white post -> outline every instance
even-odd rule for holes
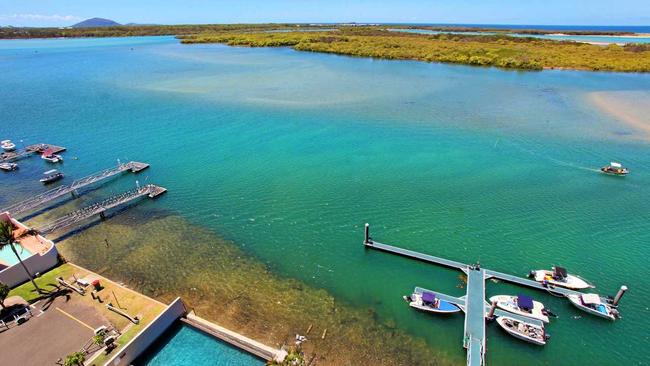
[[[371,243],[369,233],[369,223],[367,223],[365,224],[364,235],[364,244],[369,244]]]

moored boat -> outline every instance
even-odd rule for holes
[[[16,149],[16,145],[10,140],[4,140],[0,142],[0,146],[4,151],[8,152],[13,151]]]
[[[443,313],[443,314],[460,312],[462,310],[457,306],[449,302],[436,297],[436,294],[416,288],[412,295],[408,296],[403,296],[404,300],[412,307],[422,311],[434,313]]]
[[[55,169],[44,172],[45,177],[41,178],[40,182],[44,184],[48,184],[59,180],[63,178],[64,176],[63,174]]]
[[[505,311],[531,318],[537,319],[547,323],[549,322],[548,313],[543,304],[537,301],[534,301],[531,297],[523,295],[514,296],[504,295],[498,295],[490,297],[490,302],[496,302],[497,307]]]
[[[507,316],[499,316],[496,320],[500,327],[506,331],[506,332],[515,337],[528,342],[539,345],[545,345],[547,340],[550,338],[546,333],[544,327],[529,323],[520,321]]]
[[[629,170],[627,168],[623,167],[621,163],[615,162],[610,162],[610,164],[601,168],[601,172],[606,174],[608,175],[621,176],[625,176],[629,174]]]
[[[18,169],[18,165],[14,163],[11,163],[7,162],[5,163],[0,163],[0,170],[7,171],[12,171]]]
[[[596,294],[582,294],[578,295],[569,295],[567,296],[571,303],[578,308],[594,315],[608,319],[612,321],[619,317],[618,310],[610,304],[601,300],[600,296]]]
[[[531,271],[530,276],[534,278],[539,283],[557,286],[575,290],[590,288],[594,287],[582,279],[574,275],[568,274],[565,268],[556,266],[549,270],[539,270]]]
[[[48,148],[42,153],[41,158],[46,161],[52,163],[58,163],[63,161],[63,159],[60,155],[54,154],[53,150]]]

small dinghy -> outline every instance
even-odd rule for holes
[[[531,297],[523,295],[514,296],[504,295],[490,297],[490,302],[496,302],[497,307],[505,311],[531,318],[537,319],[547,323],[549,322],[548,313],[543,304],[532,299]]]
[[[416,288],[413,294],[409,296],[403,296],[404,300],[409,303],[410,306],[419,310],[432,313],[445,313],[443,314],[460,312],[462,310],[457,306],[449,302],[436,297],[436,294]]]
[[[41,178],[40,182],[44,184],[49,184],[59,180],[63,178],[64,176],[62,173],[54,169],[44,172],[45,177]]]
[[[58,163],[63,161],[63,159],[60,155],[54,154],[53,150],[48,148],[42,153],[41,158],[46,161],[50,163]]]
[[[579,295],[569,295],[567,296],[571,303],[578,308],[594,315],[612,320],[616,320],[619,316],[618,310],[610,304],[602,301],[598,294],[581,294]]]
[[[523,322],[507,316],[499,316],[496,320],[500,327],[506,331],[506,332],[515,337],[528,342],[539,345],[545,345],[550,336],[547,335],[543,326],[540,326],[529,323]]]
[[[18,169],[18,165],[14,163],[0,163],[0,170],[7,171],[13,171],[17,169]]]
[[[610,162],[610,164],[601,168],[601,172],[608,175],[619,176],[625,176],[629,174],[629,170],[627,168],[623,167],[621,163],[615,162]]]
[[[0,146],[4,151],[9,152],[13,151],[16,149],[16,145],[10,140],[4,140],[0,142]]]
[[[530,276],[534,278],[537,282],[566,288],[576,290],[590,288],[594,287],[582,279],[576,276],[568,274],[565,268],[561,267],[552,267],[552,271],[546,270],[539,270],[531,271]]]

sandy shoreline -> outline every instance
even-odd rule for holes
[[[638,138],[645,140],[650,140],[650,93],[643,91],[604,91],[602,92],[593,92],[588,94],[588,100],[599,110],[638,132]]]

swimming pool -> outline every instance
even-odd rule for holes
[[[132,364],[139,366],[161,366],[165,365],[188,366],[236,366],[265,365],[264,361],[246,352],[233,347],[203,332],[185,324],[179,322],[169,329]]]
[[[11,266],[19,262],[12,250],[9,246],[5,246],[4,248],[0,249],[0,263],[5,264]],[[29,257],[33,254],[18,244],[14,244],[17,252],[22,260],[24,260]]]

